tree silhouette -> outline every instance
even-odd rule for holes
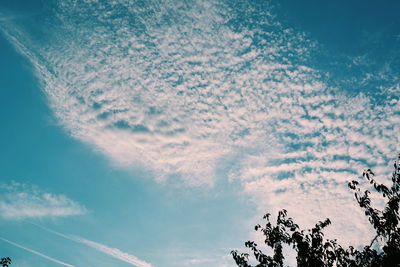
[[[282,249],[284,244],[291,246],[297,253],[297,266],[306,267],[328,267],[332,266],[345,267],[400,267],[400,230],[399,226],[400,178],[400,154],[398,160],[394,164],[394,171],[391,179],[392,183],[390,187],[376,182],[373,178],[374,174],[371,169],[364,170],[362,177],[372,185],[375,191],[379,193],[385,200],[385,206],[382,211],[372,206],[369,190],[362,191],[359,186],[359,182],[354,180],[347,185],[354,192],[356,200],[365,213],[376,232],[375,238],[360,251],[351,246],[344,248],[334,240],[324,240],[323,230],[332,222],[328,219],[317,223],[311,230],[301,230],[287,214],[286,210],[279,211],[275,226],[271,223],[269,214],[264,215],[263,219],[266,220],[265,226],[256,225],[255,230],[261,232],[265,238],[265,244],[272,249],[273,255],[269,256],[262,252],[254,241],[246,241],[245,246],[251,249],[254,259],[259,263],[254,267],[283,267],[285,258]],[[235,250],[231,252],[237,266],[242,267],[253,267],[249,262],[250,255],[246,253],[240,253]],[[373,244],[379,239],[384,244],[375,250]]]
[[[2,267],[8,267],[11,263],[11,259],[8,257],[4,258],[2,258],[0,259],[0,263]]]

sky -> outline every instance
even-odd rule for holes
[[[0,104],[1,122],[0,145],[0,257],[11,257],[15,266],[235,266],[229,252],[234,249],[246,251],[243,243],[249,239],[263,241],[252,229],[268,211],[274,215],[284,207],[302,228],[311,227],[320,220],[330,217],[332,224],[326,231],[326,237],[336,237],[341,244],[357,246],[371,241],[372,230],[347,187],[348,181],[358,178],[364,169],[372,168],[380,181],[388,181],[392,164],[400,150],[400,34],[399,1],[372,1],[350,0],[330,1],[305,0],[259,1],[160,0],[138,1],[119,0],[111,1],[96,0],[54,1],[1,0],[0,5]],[[293,257],[287,263],[293,267]]]

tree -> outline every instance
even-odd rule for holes
[[[11,263],[11,259],[8,257],[4,258],[2,258],[0,259],[0,263],[2,267],[8,267]]]
[[[376,209],[372,205],[369,190],[361,191],[359,182],[354,180],[347,185],[354,192],[356,201],[364,212],[376,232],[375,236],[369,244],[364,246],[363,250],[358,250],[353,247],[344,248],[334,240],[324,239],[323,230],[332,222],[328,219],[317,223],[315,227],[306,231],[301,229],[287,214],[286,210],[279,211],[275,225],[272,224],[268,213],[262,218],[266,221],[265,226],[256,225],[255,230],[261,232],[265,238],[265,244],[272,249],[273,255],[269,256],[260,250],[254,241],[246,241],[245,246],[251,250],[258,267],[283,267],[285,258],[282,249],[284,244],[291,246],[297,253],[297,266],[306,267],[328,267],[332,266],[345,267],[356,267],[360,266],[373,267],[400,267],[400,230],[399,226],[400,178],[400,153],[399,158],[394,164],[394,171],[391,179],[392,183],[390,187],[376,182],[373,178],[374,174],[370,168],[363,172],[362,178],[369,182],[373,187],[385,200],[385,206],[383,210]],[[250,254],[240,253],[235,250],[231,252],[237,266],[242,267],[253,267],[249,262]],[[373,244],[380,239],[384,246],[374,249]]]

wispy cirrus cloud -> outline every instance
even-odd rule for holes
[[[188,185],[213,184],[217,163],[227,155],[239,154],[234,166],[229,171],[231,180],[240,180],[246,193],[251,195],[261,210],[286,208],[308,226],[324,216],[338,219],[336,233],[350,220],[354,221],[342,237],[349,242],[358,242],[368,237],[369,228],[347,191],[345,182],[358,174],[364,167],[373,167],[377,173],[388,174],[387,164],[399,146],[400,118],[399,89],[395,81],[388,87],[377,88],[381,94],[361,90],[356,93],[331,85],[320,71],[307,66],[306,61],[317,45],[304,34],[285,27],[277,21],[268,5],[262,6],[244,1],[234,5],[221,1],[188,1],[177,4],[170,1],[153,1],[141,6],[127,1],[106,2],[101,0],[78,3],[58,2],[52,11],[55,28],[45,24],[50,39],[45,42],[31,41],[18,26],[2,23],[2,33],[32,62],[51,106],[60,122],[74,137],[89,143],[116,162],[127,166],[141,164],[156,170],[160,179],[178,173]],[[354,240],[348,240],[347,232],[355,232]]]
[[[42,191],[42,190],[37,187],[25,184],[14,182],[7,184],[0,184],[0,217],[9,220],[16,220],[31,219],[64,217],[68,216],[85,214],[88,211],[83,206],[63,195],[58,195]]]

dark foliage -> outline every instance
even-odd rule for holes
[[[11,263],[11,259],[8,257],[4,258],[1,258],[0,261],[0,265],[3,267],[8,267]]]
[[[391,180],[393,184],[389,187],[378,183],[373,179],[374,173],[369,169],[363,172],[362,177],[372,185],[375,191],[379,193],[384,199],[386,204],[383,210],[376,209],[372,205],[369,190],[361,191],[358,181],[352,181],[347,185],[355,193],[355,198],[361,208],[376,231],[376,235],[369,244],[358,250],[353,247],[343,248],[334,240],[324,240],[323,229],[332,222],[328,219],[317,223],[314,228],[307,230],[301,230],[287,214],[286,209],[279,212],[275,226],[270,222],[270,214],[266,214],[263,218],[266,222],[264,226],[256,225],[254,230],[262,232],[265,238],[265,244],[272,249],[273,255],[268,256],[260,250],[255,242],[247,241],[244,245],[251,250],[257,263],[256,267],[283,267],[285,258],[282,251],[284,244],[291,246],[297,253],[297,266],[306,267],[328,267],[332,266],[345,267],[400,267],[400,229],[399,225],[400,179],[400,154],[398,159],[394,164],[394,170]],[[249,262],[249,254],[232,251],[231,253],[238,267],[253,267]],[[379,238],[384,246],[374,250],[373,245]]]

